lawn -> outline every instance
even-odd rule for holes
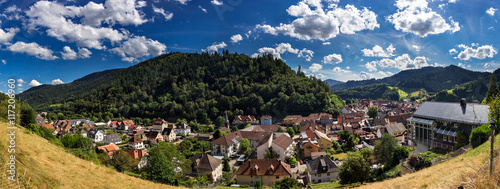
[[[347,157],[347,153],[342,153],[338,154],[333,154],[332,156],[335,158],[339,158],[340,161],[342,161],[346,159]]]

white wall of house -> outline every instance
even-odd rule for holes
[[[314,174],[308,174],[309,181],[313,183],[331,182],[331,179],[337,179],[338,181],[338,172],[334,172],[330,173]]]
[[[191,133],[190,129],[175,129],[175,133],[176,135],[180,135],[182,134],[186,135],[186,136],[191,134]]]
[[[141,143],[128,143],[128,147],[131,149],[143,149],[144,147],[144,146],[143,142],[139,142]]]

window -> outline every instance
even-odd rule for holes
[[[279,176],[276,176],[276,179],[279,179]]]
[[[327,173],[327,176],[330,176],[330,173]]]

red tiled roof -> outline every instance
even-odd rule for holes
[[[42,127],[53,130],[55,129],[53,125],[48,124],[44,124],[43,126],[42,124]]]
[[[283,149],[285,149],[293,143],[293,139],[284,134],[282,134],[282,135],[272,141],[274,143],[281,147]]]
[[[292,176],[291,175],[290,165],[289,165],[282,161],[277,159],[251,159],[242,164],[236,172],[235,174],[238,175],[288,175]]]
[[[108,152],[108,155],[112,155],[114,152],[115,151],[120,150],[120,148],[115,144],[110,144],[106,145],[98,147],[98,149],[104,150],[104,151]]]

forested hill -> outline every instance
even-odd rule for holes
[[[450,89],[458,85],[477,80],[489,74],[485,72],[477,72],[464,69],[453,65],[445,67],[425,67],[420,69],[408,70],[402,71],[392,76],[381,79],[376,79],[357,81],[349,81],[343,84],[332,85],[332,89],[335,91],[352,88],[352,87],[363,86],[380,83],[385,83],[399,88],[408,92],[412,92],[424,89],[429,92],[438,92],[446,89]]]
[[[392,76],[380,79],[374,79],[366,80],[354,81],[350,80],[345,83],[334,85],[332,87],[333,90],[336,91],[344,89],[348,89],[354,87],[364,86],[373,84],[384,83],[388,84],[392,86],[396,85],[399,82],[404,79],[410,78],[412,76],[429,72],[431,72],[442,69],[444,68],[436,67],[424,67],[424,68],[408,70],[402,71]]]
[[[157,117],[168,118],[184,118],[204,123],[214,121],[227,111],[228,115],[242,114],[259,115],[268,114],[278,117],[282,117],[288,114],[307,114],[321,111],[338,114],[343,102],[333,93],[329,85],[318,79],[306,77],[303,73],[297,73],[283,62],[268,55],[257,58],[252,58],[246,55],[225,52],[221,54],[217,53],[212,54],[170,53],[145,61],[129,68],[112,70],[94,73],[68,84],[51,86],[45,85],[30,89],[19,95],[22,100],[28,101],[35,110],[59,113],[58,118],[84,117],[98,120],[121,117],[130,118],[146,123]],[[139,118],[148,118],[143,121]]]
[[[397,88],[394,88],[389,85],[384,83],[379,83],[381,84],[375,84],[363,86],[355,87],[338,91],[336,91],[336,94],[340,97],[344,99],[374,99],[372,100],[380,99],[384,99],[388,100],[397,101],[400,99],[400,96]]]

